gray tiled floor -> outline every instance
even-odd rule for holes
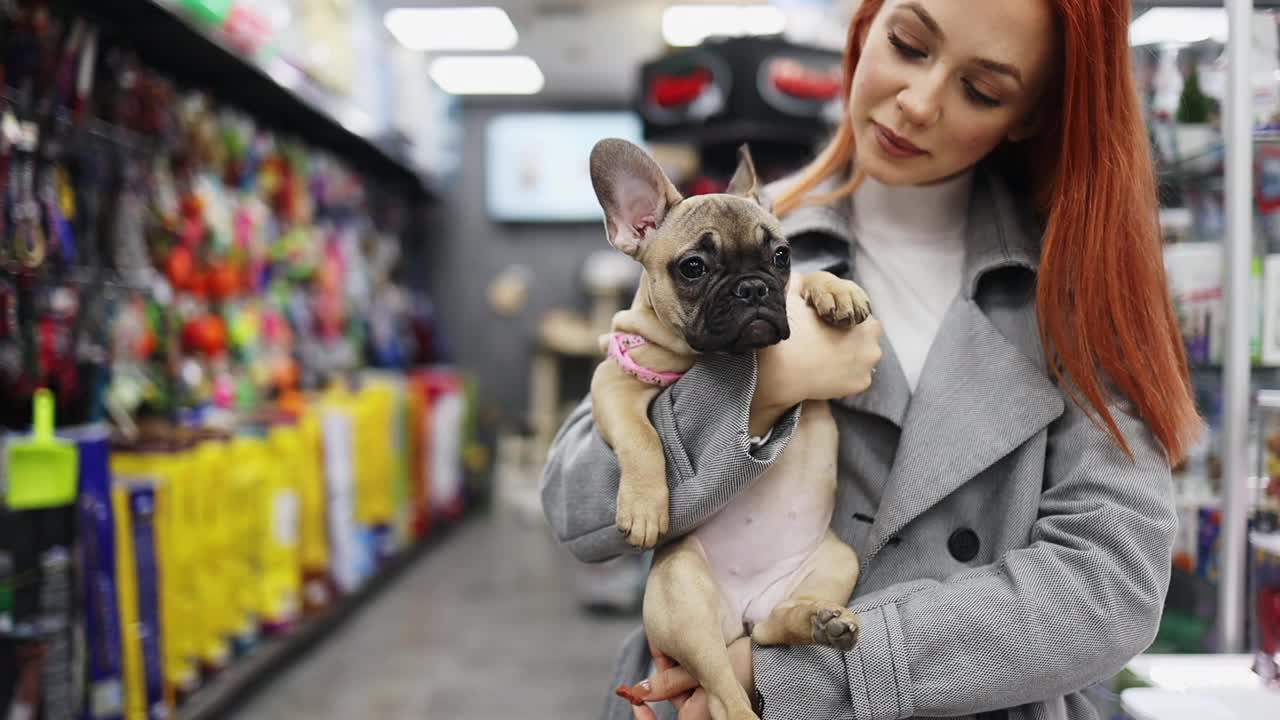
[[[262,690],[235,715],[236,720],[358,718],[433,720],[492,720],[500,718],[591,718],[597,716],[608,688],[612,657],[622,639],[639,621],[636,617],[603,619],[581,612],[573,591],[576,561],[553,543],[544,527],[505,516],[486,515],[468,521],[302,661]]]

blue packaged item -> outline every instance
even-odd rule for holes
[[[128,501],[133,537],[136,571],[139,633],[141,640],[147,714],[150,720],[168,720],[169,714],[164,692],[164,681],[161,637],[159,568],[156,549],[156,493],[152,483],[141,482],[129,485]]]
[[[1217,582],[1219,574],[1219,559],[1218,544],[1221,527],[1221,511],[1216,507],[1206,507],[1199,508],[1199,525],[1197,556],[1197,575],[1208,582]]]
[[[123,678],[120,616],[117,598],[117,574],[109,460],[110,442],[109,433],[103,428],[93,428],[73,438],[78,445],[80,459],[79,528],[84,627],[87,656],[85,666],[86,700],[82,714],[83,720],[118,720],[123,717]]]

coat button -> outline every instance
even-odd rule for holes
[[[971,561],[977,556],[980,544],[978,536],[972,529],[962,528],[952,533],[948,540],[947,546],[950,553],[954,559],[962,563]]]

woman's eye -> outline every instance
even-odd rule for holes
[[[997,99],[984,94],[976,89],[972,83],[965,81],[965,87],[966,95],[973,101],[981,105],[988,107],[999,107],[1002,103]]]
[[[904,58],[913,60],[923,58],[927,56],[927,52],[917,48],[908,43],[895,33],[892,30],[889,34],[889,41]]]
[[[779,247],[775,253],[774,258],[774,262],[777,267],[784,270],[789,269],[791,260],[790,249],[787,247]]]
[[[705,263],[700,258],[690,258],[681,262],[679,266],[679,271],[686,279],[693,280],[701,278],[707,271]]]

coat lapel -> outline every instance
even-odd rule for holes
[[[907,412],[894,462],[872,531],[871,556],[911,521],[1044,428],[1065,410],[1061,394],[1035,361],[1005,338],[972,300],[958,295],[946,315]]]

